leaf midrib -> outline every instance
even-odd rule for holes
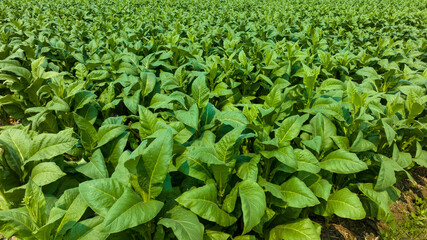
[[[66,212],[62,218],[62,219],[57,229],[57,231],[55,235],[55,239],[58,233],[59,233],[58,230],[62,230],[63,226],[62,227],[64,219],[66,219],[66,217],[70,211],[69,211],[72,207],[73,205],[79,197],[81,197],[79,193],[74,200],[72,202]]]
[[[33,231],[30,227],[31,226],[25,225],[27,224],[23,221],[20,221],[19,218],[5,217],[13,221],[15,221],[21,224],[27,228],[30,232],[34,232]],[[19,211],[15,211],[11,210],[14,212],[16,213],[14,214],[19,214],[23,215],[28,218],[31,216],[27,214]]]
[[[51,175],[62,176],[60,177],[67,175],[61,171],[61,174],[57,173],[53,171],[42,171],[37,173],[33,176],[32,177],[33,179],[37,177],[35,176],[37,176],[44,173],[48,174],[49,172]]]
[[[88,161],[96,168],[94,169],[98,170],[99,174],[100,172],[101,178],[106,177],[108,176],[104,176],[100,169],[97,167],[95,163],[91,160],[92,161]]]
[[[172,221],[181,226],[181,227],[186,234],[187,234],[188,238],[185,239],[192,239],[191,236],[192,236],[189,230],[188,232],[187,229],[183,223],[185,223],[196,226],[197,225],[192,222],[183,220],[177,220],[169,218],[166,218]]]
[[[124,214],[128,212],[131,209],[137,205],[144,202],[139,201],[137,202],[128,208],[123,212],[121,213],[116,217],[109,223],[108,224],[107,220],[105,226],[107,227],[113,223],[118,219]]]
[[[281,143],[282,143],[286,137],[286,135],[287,137],[291,129],[293,129],[293,128],[295,124],[299,124],[298,121],[300,119],[296,118],[295,122],[291,124],[291,125],[288,129],[284,134],[280,141],[278,142]],[[285,125],[283,125],[283,130],[285,127]],[[282,125],[281,126],[282,128]]]
[[[24,157],[20,149],[16,143],[15,144],[14,138],[11,137],[9,133],[9,135],[11,140],[15,146],[19,153],[21,158],[21,164],[24,160]]]
[[[115,201],[116,197],[98,188],[88,185],[88,187],[95,189],[110,197]]]
[[[29,160],[32,160],[34,157],[35,156],[41,152],[47,150],[47,149],[57,147],[57,146],[66,144],[69,142],[62,142],[60,143],[48,146],[44,148],[40,149],[35,153],[33,154]]]
[[[333,199],[329,199],[328,202],[336,202],[344,204],[351,207],[352,208],[356,210],[358,210],[358,209],[349,203],[344,201]]]
[[[283,192],[294,193],[292,194],[303,196],[307,198],[307,199],[311,199],[313,200],[315,199],[310,196],[304,194],[306,193],[302,194],[304,193],[302,193],[286,190],[280,190],[282,193],[283,195]]]
[[[148,187],[148,200],[150,200],[151,196],[152,182],[154,174],[156,171],[158,163],[162,153],[162,151],[164,147],[165,143],[163,143],[160,150],[156,160],[155,165],[152,172],[151,173],[151,174]]]
[[[203,168],[209,177],[210,178],[212,178],[212,176],[208,169],[197,159],[193,158],[188,155],[186,155],[186,157],[195,162],[195,163]]]

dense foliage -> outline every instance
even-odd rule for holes
[[[13,235],[22,239],[231,239],[320,239],[321,226],[313,220],[323,218],[330,220],[333,215],[353,219],[374,218],[395,225],[389,207],[401,193],[393,186],[400,177],[410,177],[408,170],[419,165],[427,166],[426,90],[427,84],[427,1],[423,0],[264,0],[208,0],[149,0],[1,0],[0,6],[0,113],[3,124],[12,116],[19,124],[0,127],[0,232],[9,237]]]

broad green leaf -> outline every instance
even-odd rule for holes
[[[13,187],[6,191],[1,189],[0,193],[5,199],[8,203],[6,210],[7,209],[8,209],[14,205],[16,206],[21,204],[25,194],[26,186],[27,185],[22,185],[17,187]],[[14,179],[9,175],[12,185],[19,184],[19,180],[18,179]],[[1,187],[5,189],[6,185],[3,180],[0,184]]]
[[[205,78],[204,76],[198,76],[193,82],[191,89],[193,99],[196,101],[197,105],[200,108],[205,108],[209,100],[209,93],[210,93],[209,89],[206,85]]]
[[[199,118],[199,110],[196,104],[195,104],[189,109],[188,113],[187,111],[180,110],[175,112],[177,119],[186,125],[196,130],[198,130]]]
[[[321,151],[326,151],[332,148],[334,143],[332,139],[333,136],[336,136],[337,129],[333,122],[330,119],[319,113],[317,115],[310,120],[310,122],[312,126],[313,132],[312,130],[313,137],[320,136],[322,137],[322,144]]]
[[[225,189],[228,182],[230,180],[231,174],[230,168],[226,165],[211,165],[210,168],[213,174],[215,181],[216,181],[220,196],[223,196],[224,194]]]
[[[320,179],[320,180],[314,183],[310,186],[311,192],[312,190],[315,196],[328,200],[330,193],[331,195],[332,185],[325,179]]]
[[[223,202],[222,209],[229,213],[232,213],[235,209],[236,204],[238,195],[239,185],[240,184],[236,184],[231,190],[230,192],[225,198]]]
[[[31,233],[35,231],[37,228],[36,224],[34,222],[31,218],[26,208],[22,207],[23,208],[19,208],[8,210],[1,210],[0,213],[0,219],[1,223],[6,220],[9,224],[13,226],[14,230],[14,232],[17,232],[22,233],[22,235],[27,234],[31,235]]]
[[[221,82],[217,84],[212,92],[210,93],[212,97],[213,96],[217,97],[231,95],[233,94],[233,92],[225,82]]]
[[[299,171],[296,175],[297,178],[304,182],[307,186],[311,186],[312,185],[321,179],[321,176],[317,174],[310,173],[303,171]]]
[[[169,211],[158,223],[172,229],[177,239],[182,240],[196,240],[203,239],[204,226],[199,221],[196,215],[189,211],[183,208],[178,206]]]
[[[332,78],[325,79],[327,80],[322,81],[320,88],[323,90],[342,90],[344,88],[343,83],[341,80],[336,79]]]
[[[76,169],[78,172],[82,173],[88,177],[92,179],[108,178],[108,173],[107,168],[105,164],[104,158],[100,149],[98,149],[93,153],[89,162],[78,166]]]
[[[387,123],[385,119],[382,119],[382,124],[383,122],[384,129],[389,146],[391,146],[395,138],[396,134],[396,133],[391,126]]]
[[[111,178],[115,179],[120,182],[124,185],[129,184],[130,180],[130,175],[129,171],[126,167],[125,164],[131,157],[131,152],[129,151],[125,151],[120,157],[118,161],[118,163],[114,171],[111,176]]]
[[[140,105],[138,108],[140,123],[141,124],[142,132],[146,134],[146,135],[150,135],[154,133],[156,129],[157,117],[148,109]]]
[[[226,213],[225,211],[221,210],[217,204],[217,190],[214,184],[208,184],[204,186],[184,192],[181,196],[176,199],[176,201],[196,214],[205,219],[216,223],[221,226],[225,227],[230,226],[238,220],[236,218]]]
[[[227,240],[231,238],[231,235],[223,232],[207,229],[206,232],[206,238],[203,239],[212,240]]]
[[[152,92],[155,87],[157,80],[156,81],[156,76],[154,73],[150,72],[141,72],[140,75],[139,81],[141,86],[143,96],[146,96]]]
[[[376,72],[374,68],[370,67],[365,67],[361,69],[356,72],[356,74],[367,77],[371,79],[379,79],[381,76]]]
[[[155,110],[162,109],[166,109],[173,110],[173,103],[171,103],[174,99],[169,95],[157,93],[154,96],[151,100],[150,104],[150,108],[154,109]]]
[[[236,174],[237,174],[237,176],[243,180],[249,179],[255,181],[257,180],[258,174],[258,164],[260,160],[260,155],[256,155],[256,156],[252,158],[249,162],[244,162],[239,168]]]
[[[193,159],[196,159],[201,162],[208,164],[213,164],[222,165],[226,163],[224,162],[219,160],[214,148],[210,147],[197,147],[193,149],[195,150],[191,150],[188,156]]]
[[[47,102],[46,106],[48,110],[57,111],[61,111],[66,112],[70,111],[70,108],[67,102],[66,102],[60,98],[56,96],[54,96],[52,100],[48,103]]]
[[[253,235],[242,235],[240,236],[235,237],[232,239],[237,240],[256,240],[256,237]]]
[[[80,131],[82,146],[89,151],[91,151],[96,145],[96,143],[98,139],[98,134],[95,128],[91,122],[85,118],[75,113],[74,114],[74,120]]]
[[[320,240],[320,232],[310,219],[306,218],[307,219],[300,219],[294,222],[281,225],[274,227],[269,233],[269,240],[285,240],[289,239],[302,240]]]
[[[118,164],[118,161],[124,150],[128,142],[128,137],[129,139],[130,132],[126,131],[120,135],[116,138],[104,145],[103,145],[101,149],[103,154],[105,157],[106,162],[112,163],[114,167]]]
[[[413,159],[418,165],[422,166],[427,167],[427,151],[425,151],[423,150],[421,154],[417,157]]]
[[[121,135],[125,131],[128,129],[128,126],[122,125],[111,124],[108,124],[101,126],[98,131],[98,139],[99,139],[97,147],[100,147],[106,144],[111,141],[115,138]]]
[[[24,131],[16,129],[3,130],[0,136],[0,145],[4,151],[4,155],[6,162],[13,171],[20,175],[23,173],[21,167],[30,154],[31,148],[33,144],[30,138]]]
[[[298,168],[298,164],[296,155],[293,148],[290,146],[285,146],[287,147],[283,147],[276,150],[268,151],[261,151],[261,153],[264,157],[269,158],[275,157],[277,160],[289,167],[296,169]]]
[[[122,124],[123,120],[123,116],[118,116],[116,117],[110,117],[104,120],[104,121],[101,125],[101,126],[114,125],[118,125]]]
[[[219,160],[225,163],[227,163],[232,157],[234,153],[234,145],[235,145],[243,130],[243,128],[237,128],[233,130],[224,135],[215,145],[215,150],[217,154]]]
[[[321,136],[317,136],[310,140],[306,140],[302,141],[303,144],[311,149],[315,151],[319,154],[320,153],[320,149],[322,144],[322,140]]]
[[[95,71],[91,71],[87,76],[87,80],[103,80],[109,77],[109,75],[108,71],[104,70],[93,70]]]
[[[88,73],[87,69],[85,65],[81,63],[78,63],[74,68],[76,71],[76,75],[79,80],[83,81],[85,77],[86,77]]]
[[[320,203],[316,197],[310,189],[306,185],[306,184],[296,177],[293,177],[281,185],[281,191],[283,195],[286,200],[288,206],[298,208],[302,208],[314,206]]]
[[[285,203],[286,199],[282,193],[281,191],[281,187],[280,186],[266,181],[265,179],[261,178],[260,178],[258,183],[259,183],[260,186],[264,187],[265,190],[269,192],[275,197],[284,201]]]
[[[200,125],[202,126],[202,130],[205,128],[209,128],[209,126],[213,126],[214,125],[214,121],[213,120],[215,119],[217,111],[218,111],[215,107],[215,106],[210,103],[208,103],[206,107],[202,110],[202,113],[200,119]]]
[[[356,173],[368,169],[367,165],[358,158],[356,154],[348,152],[342,149],[339,149],[327,155],[320,163],[321,168],[329,171],[334,173],[347,174]]]
[[[367,216],[383,221],[389,226],[392,228],[396,228],[396,222],[392,213],[389,208],[383,209],[385,208],[380,207],[378,204],[371,200],[367,198],[362,198],[361,200]]]
[[[135,91],[135,93],[131,96],[127,96],[123,98],[123,102],[127,108],[128,108],[131,113],[136,114],[138,111],[138,107],[140,102],[141,90],[140,88],[139,90]]]
[[[328,200],[330,194],[332,189],[332,184],[330,184],[327,180],[323,179],[321,179],[313,184],[309,187],[313,192],[316,196],[326,200]]]
[[[33,137],[33,142],[31,148],[31,157],[26,161],[33,161],[49,159],[62,154],[68,151],[74,147],[77,142],[76,139],[65,135],[53,134],[41,134]]]
[[[311,69],[311,68],[305,65],[303,65],[304,72],[303,81],[305,87],[309,98],[311,98],[312,92],[314,88],[318,74],[320,73],[320,67],[315,69]]]
[[[74,95],[74,111],[75,111],[84,107],[84,106],[92,101],[97,98],[97,95],[89,91],[80,91]]]
[[[225,124],[232,126],[234,128],[239,128],[245,126],[249,123],[248,121],[242,112],[238,111],[222,111],[217,114],[216,119],[220,121]]]
[[[380,191],[387,189],[389,187],[393,186],[396,182],[395,170],[401,170],[398,168],[402,168],[392,159],[390,159],[384,156],[380,156],[381,161],[381,165],[380,170],[378,174],[378,176],[375,187],[375,190]]]
[[[205,181],[213,177],[207,165],[197,159],[192,157],[185,153],[176,159],[176,164],[179,171],[183,173],[196,179],[198,179],[202,181]]]
[[[389,206],[394,202],[390,199],[390,197],[387,191],[378,191],[374,190],[374,187],[372,183],[358,183],[357,185],[360,191],[366,196],[385,210],[389,210]]]
[[[107,238],[109,234],[102,232],[102,224],[104,220],[104,218],[100,216],[95,216],[97,217],[90,218],[80,222],[76,223],[69,233],[65,236],[65,240],[103,240]]]
[[[181,144],[185,144],[194,134],[195,133],[194,129],[189,129],[191,128],[184,127],[175,135],[174,136],[174,140],[179,143]],[[177,124],[181,124],[180,122],[176,122]]]
[[[95,122],[98,116],[98,112],[97,108],[92,105],[86,105],[85,107],[77,111],[77,115],[78,114],[88,121],[93,125]],[[77,120],[75,120],[75,121],[78,127],[78,125]]]
[[[80,193],[90,208],[100,215],[106,217],[107,213],[110,208],[120,197],[124,193],[124,188],[117,180],[109,178],[104,179],[98,179],[84,182],[80,184],[79,189]]]
[[[255,182],[251,180],[245,180],[239,184],[239,195],[241,200],[243,216],[244,227],[242,235],[251,231],[253,227],[260,223],[261,219],[264,215],[266,208],[266,200],[264,192],[262,188]]]
[[[348,138],[343,136],[333,136],[331,137],[335,143],[338,147],[338,148],[348,151],[350,150],[350,147]]]
[[[422,166],[427,167],[427,151],[423,150],[421,145],[418,141],[417,144],[417,149],[415,157],[413,159],[416,163]]]
[[[298,159],[293,148],[290,146],[286,146],[288,147],[283,147],[278,149],[274,152],[274,156],[282,163],[290,167],[294,168],[298,168]]]
[[[5,210],[10,209],[10,205],[6,197],[1,193],[0,194],[0,210]]]
[[[300,171],[304,171],[312,173],[318,173],[321,169],[319,165],[319,163],[316,157],[307,149],[294,149],[294,150],[298,165],[298,170]]]
[[[376,148],[375,144],[365,139],[363,139],[363,134],[360,130],[355,140],[350,148],[350,151],[353,152],[361,152],[371,150],[375,150]]]
[[[238,56],[240,63],[244,66],[248,65],[247,64],[247,58],[245,53],[242,49],[242,52],[241,50]]]
[[[55,207],[51,210],[51,215],[54,215],[57,209],[66,211],[65,213],[59,222],[59,224],[56,229],[56,236],[61,236],[68,230],[73,228],[77,222],[78,222],[85,212],[88,206],[80,193],[78,188],[74,188],[72,189],[66,190],[59,200],[55,203]],[[51,221],[51,219],[48,220]]]
[[[8,65],[2,65],[4,64],[0,65],[0,68],[2,72],[10,72],[20,77],[22,77],[27,80],[30,80],[31,78],[31,74],[26,68],[18,66]]]
[[[56,181],[57,180],[66,175],[54,162],[42,162],[44,163],[40,163],[34,167],[31,173],[31,177],[32,179],[37,185],[42,186],[49,184]]]
[[[332,194],[327,201],[326,210],[328,212],[331,214],[335,214],[340,217],[347,218],[355,220],[359,220],[365,218],[366,214],[361,202],[359,198],[356,194],[351,192],[348,188],[344,188]]]
[[[275,86],[274,86],[266,97],[265,99],[264,106],[267,108],[274,107],[272,108],[277,108],[283,103],[285,96],[283,93],[283,90],[284,86],[282,85],[277,85]],[[261,77],[261,78],[265,80],[269,81],[271,80],[267,77],[265,76]]]
[[[172,132],[169,130],[163,130],[159,137],[158,137],[146,148],[142,154],[142,162],[141,159],[138,166],[140,169],[138,170],[141,175],[137,177],[141,178],[139,181],[142,188],[148,195],[148,199],[157,197],[161,192],[163,188],[163,184],[166,178],[168,171],[169,165],[172,159],[173,141],[172,136]]]
[[[139,225],[147,222],[153,219],[159,213],[163,206],[163,203],[155,200],[151,200],[147,202],[143,202],[136,193],[129,189],[126,189],[122,196],[118,199],[110,209],[105,217],[105,220],[103,224],[103,232],[113,233],[120,232],[129,228],[135,227]]]
[[[292,140],[298,136],[301,130],[301,128],[304,122],[308,119],[309,115],[298,116],[296,115],[287,118],[282,122],[280,126],[276,131],[276,136],[279,140],[279,144],[283,143],[284,142],[288,142]]]
[[[49,239],[52,234],[54,234],[54,233],[53,229],[57,226],[59,220],[65,215],[65,211],[61,209],[57,209],[59,210],[54,212],[52,211],[50,211],[49,219],[47,223],[41,227],[39,228],[34,232],[33,231],[33,236],[38,239]]]
[[[412,164],[412,157],[410,153],[402,152],[400,152],[396,144],[394,144],[393,147],[393,152],[392,159],[397,162],[400,166],[400,167],[405,168]],[[420,165],[422,165],[421,163]]]
[[[5,222],[0,220],[0,231],[4,239],[11,239],[12,237],[18,235],[15,233],[19,233],[19,236],[23,238],[32,236],[34,234],[33,233],[27,230],[20,224],[15,222],[9,221]],[[1,212],[0,214],[1,216]]]
[[[30,178],[26,186],[25,196],[23,200],[29,214],[36,225],[40,227],[44,225],[45,224],[47,220],[46,209],[46,202],[41,187],[39,186]]]

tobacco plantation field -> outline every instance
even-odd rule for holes
[[[303,240],[327,239],[321,229],[335,218],[354,220],[373,219],[395,229],[397,224],[389,207],[402,195],[395,185],[402,179],[411,178],[411,171],[427,166],[427,0],[205,0],[120,0],[1,0],[0,8],[0,232],[7,238],[48,240],[53,239],[145,239],[213,240],[278,239]]]

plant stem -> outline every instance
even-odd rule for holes
[[[268,179],[268,177],[270,173],[271,163],[272,165],[272,161],[271,159],[267,159],[265,160],[266,168],[264,173],[264,177],[267,181]]]

